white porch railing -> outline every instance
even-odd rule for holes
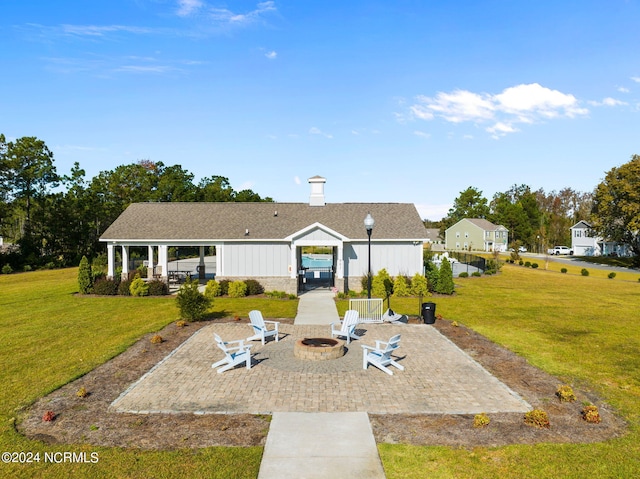
[[[359,322],[366,323],[382,323],[383,321],[382,317],[383,313],[383,300],[379,298],[374,298],[370,299],[349,299],[349,308],[358,311],[359,315]]]

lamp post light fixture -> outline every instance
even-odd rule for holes
[[[371,299],[371,285],[372,281],[371,272],[371,236],[373,228],[375,222],[373,218],[369,212],[364,220],[365,228],[367,232],[368,238],[368,299]]]

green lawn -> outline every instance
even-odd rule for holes
[[[46,271],[0,276],[0,336],[2,343],[0,354],[0,381],[3,385],[0,394],[0,445],[3,452],[39,452],[42,457],[46,451],[99,452],[98,464],[46,464],[42,462],[22,465],[0,464],[0,477],[23,478],[43,477],[140,478],[256,478],[263,448],[211,448],[194,451],[162,452],[146,452],[85,446],[47,446],[35,441],[30,441],[15,432],[13,425],[23,415],[23,410],[38,398],[93,369],[124,350],[146,333],[157,331],[179,317],[173,298],[85,297],[74,295],[77,290],[77,269]],[[249,309],[258,308],[270,317],[294,317],[298,301],[254,299],[239,300],[217,299],[212,308],[213,317],[238,315],[247,316]]]
[[[468,326],[526,357],[529,361],[569,383],[593,390],[619,410],[630,424],[628,435],[599,444],[547,444],[493,448],[459,449],[382,444],[379,448],[388,478],[530,478],[640,477],[640,285],[635,274],[610,280],[603,275],[579,276],[579,271],[560,274],[550,264],[549,271],[506,265],[500,275],[457,280],[457,295],[450,297],[423,298],[437,303],[437,313]],[[259,448],[213,448],[167,452],[149,452],[87,446],[50,446],[27,440],[15,432],[13,425],[32,401],[87,372],[122,351],[146,333],[158,330],[178,317],[173,298],[100,298],[75,296],[77,269],[0,275],[0,366],[0,379],[4,385],[0,394],[0,442],[3,451],[55,452],[59,451],[98,452],[98,464],[0,464],[1,477],[186,478],[198,477],[256,478],[263,449]],[[267,317],[294,317],[297,302],[260,299],[231,300],[217,298],[211,311],[214,317],[238,314],[245,317],[250,309],[260,308]],[[420,311],[417,298],[392,298],[392,306],[395,311],[415,315]],[[345,310],[347,301],[339,302],[339,310]]]
[[[436,312],[451,320],[456,320],[527,358],[531,363],[557,376],[564,381],[596,392],[618,410],[630,422],[629,433],[624,437],[597,444],[548,444],[467,450],[383,444],[379,448],[388,478],[529,478],[640,477],[640,300],[640,285],[637,281],[638,274],[628,274],[631,281],[611,280],[602,275],[585,277],[548,271],[506,265],[500,275],[455,280],[458,286],[456,296],[428,298],[436,303]],[[393,309],[403,313],[417,314],[416,298],[392,299]]]

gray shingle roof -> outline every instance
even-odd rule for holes
[[[324,206],[310,206],[305,203],[190,203],[168,202],[164,203],[136,203],[129,206],[101,236],[101,241],[118,240],[237,240],[283,239],[317,222],[353,240],[367,238],[364,222],[367,213],[371,213],[375,221],[372,240],[391,239],[423,240],[426,236],[424,225],[414,205],[403,203],[329,203]],[[249,235],[245,236],[245,229],[249,229]]]

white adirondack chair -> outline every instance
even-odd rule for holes
[[[363,351],[363,369],[367,369],[368,364],[372,364],[373,366],[377,367],[389,375],[393,375],[393,373],[387,366],[392,365],[401,370],[405,370],[403,366],[392,359],[391,355],[399,346],[400,339],[401,335],[398,334],[390,338],[387,342],[376,340],[376,347],[362,345]]]
[[[266,338],[271,337],[275,337],[275,342],[279,342],[279,336],[278,329],[279,323],[275,321],[264,321],[261,311],[254,310],[249,313],[251,324],[250,324],[253,329],[255,334],[252,336],[247,338],[247,341],[258,340],[259,338],[264,346]],[[273,325],[271,329],[268,328],[267,324]]]
[[[251,356],[250,351],[251,345],[245,345],[243,340],[223,341],[218,334],[214,333],[214,337],[217,345],[225,354],[224,358],[212,364],[211,368],[219,368],[216,373],[221,373],[233,368],[239,364],[246,363],[246,369],[251,369]]]
[[[354,332],[359,321],[359,313],[355,310],[347,310],[345,313],[344,319],[341,321],[331,323],[331,337],[338,336],[342,336],[346,338],[347,344],[349,344],[351,339],[360,339],[360,336]]]

